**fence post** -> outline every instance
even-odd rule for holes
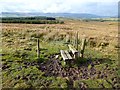
[[[37,38],[37,57],[39,60],[40,56],[40,47],[39,42],[39,38]]]
[[[70,36],[68,35],[66,35],[66,43],[69,43],[70,41]]]
[[[86,40],[85,38],[83,39],[82,40],[81,50],[80,57],[83,58],[85,46]]]
[[[78,52],[78,30],[76,33],[76,48]]]

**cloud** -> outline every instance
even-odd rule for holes
[[[103,14],[107,14],[105,15],[113,14],[117,14],[117,7],[118,9],[117,5],[119,0],[101,0],[103,1],[99,0],[0,0],[0,9],[2,13],[3,11],[10,12],[43,12],[48,13],[46,12],[57,13],[69,12],[74,13],[87,13],[100,14],[98,15]]]
[[[78,12],[79,13],[89,13],[99,15],[107,16],[111,16],[112,15],[113,16],[118,14],[118,3],[113,2],[115,3],[111,2],[92,2],[88,3],[82,3],[81,6],[75,5],[77,6],[71,6],[75,8],[72,8],[71,12],[74,13]],[[78,9],[73,9],[76,8]]]
[[[55,2],[57,3],[53,3],[51,4],[47,7],[43,9],[43,12],[47,13],[51,12],[56,13],[62,12],[60,13],[65,12],[69,12],[71,9],[71,7],[70,2],[68,6],[65,2]]]

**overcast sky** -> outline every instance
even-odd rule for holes
[[[118,1],[120,0],[0,0],[0,7],[1,12],[36,12],[53,13],[87,13],[99,15],[110,16],[108,15],[112,16],[117,15],[118,11]]]

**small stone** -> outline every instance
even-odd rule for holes
[[[59,55],[56,55],[55,58],[58,59],[59,57]]]

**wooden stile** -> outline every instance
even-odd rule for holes
[[[72,58],[67,50],[63,51],[65,50],[60,50],[61,54],[61,56],[62,56],[64,61],[68,60],[72,60]]]
[[[70,50],[73,54],[74,55],[74,59],[77,59],[78,57],[78,52],[72,45],[68,45],[68,46]]]
[[[85,46],[86,40],[85,38],[83,39],[82,40],[81,50],[80,57],[83,58]]]
[[[69,59],[70,60],[72,60],[72,58],[67,50],[65,50],[65,53]]]
[[[70,50],[70,52],[71,50],[73,54],[78,53],[78,51],[71,45],[68,45],[68,46]]]
[[[68,60],[68,58],[65,53],[64,50],[60,50],[61,54],[62,57],[64,61]]]

